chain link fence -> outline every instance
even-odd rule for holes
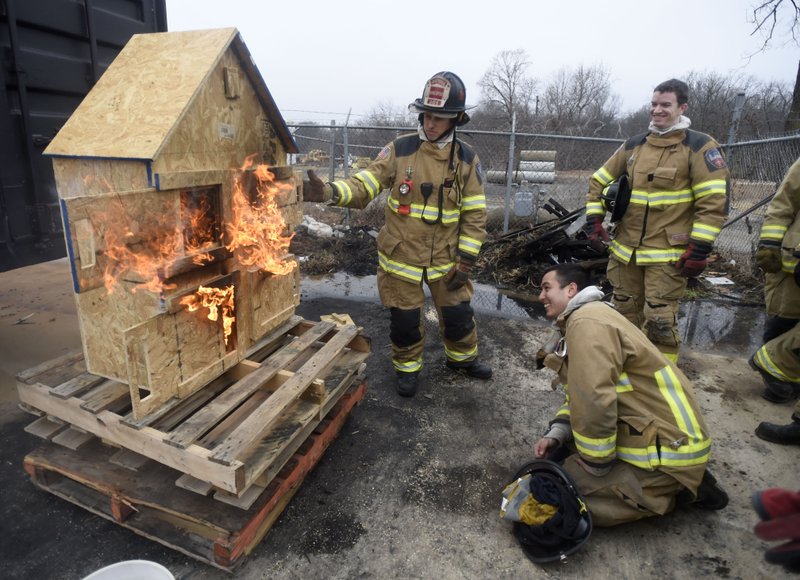
[[[486,177],[487,227],[490,237],[536,225],[541,220],[555,218],[540,208],[551,198],[569,212],[583,207],[589,179],[593,172],[603,164],[623,141],[614,139],[520,133],[459,130],[459,137],[472,145],[478,154]],[[752,260],[769,198],[773,195],[791,164],[800,157],[800,134],[724,145],[731,173],[730,212],[728,221],[719,237],[716,249],[729,266],[729,270],[737,279],[755,281],[761,280]],[[416,127],[345,127],[332,124],[328,126],[312,125],[290,125],[302,154],[291,161],[300,169],[312,168],[329,180],[343,178],[369,163],[384,146],[399,135],[416,131]],[[335,210],[325,214],[331,225],[342,224],[379,228],[383,225],[385,192],[363,210]],[[542,162],[550,165],[530,165]]]

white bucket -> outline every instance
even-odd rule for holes
[[[83,580],[175,580],[174,576],[163,566],[154,562],[145,560],[130,560],[113,564],[100,569],[85,577]]]

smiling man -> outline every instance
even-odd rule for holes
[[[680,80],[670,79],[655,87],[650,104],[650,125],[647,132],[628,139],[591,178],[586,206],[587,232],[590,239],[608,241],[610,255],[607,276],[614,290],[612,299],[619,312],[636,325],[643,328],[647,336],[673,362],[677,361],[680,341],[677,323],[678,302],[685,292],[688,277],[700,276],[727,215],[728,207],[729,173],[718,144],[711,136],[689,129],[692,121],[684,115],[688,106],[688,86]],[[611,239],[603,224],[609,203],[604,198],[605,191],[624,174],[633,188],[626,209],[614,208],[614,216],[620,215]]]
[[[602,301],[603,293],[598,287],[589,285],[588,274],[576,264],[561,264],[548,269],[542,278],[540,298],[548,318],[554,320],[562,336],[544,359],[544,365],[556,371],[566,393],[566,401],[558,411],[547,432],[533,447],[536,458],[553,459],[568,450],[577,451],[564,459],[564,467],[586,500],[596,526],[610,526],[670,512],[679,501],[706,509],[723,509],[729,499],[706,468],[711,448],[711,440],[689,381],[647,338],[643,333],[610,305]]]

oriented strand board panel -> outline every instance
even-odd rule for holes
[[[106,195],[112,192],[119,193],[134,191],[139,191],[152,188],[150,173],[150,163],[146,161],[73,158],[53,158],[53,166],[59,197],[63,199],[85,196],[99,196]]]
[[[281,325],[293,315],[295,307],[299,304],[300,291],[299,266],[295,265],[293,272],[282,276],[275,276],[259,272],[249,272],[245,275],[250,276],[252,307],[252,325],[250,329],[251,340],[255,342],[264,335]]]

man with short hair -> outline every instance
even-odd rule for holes
[[[385,209],[385,223],[378,236],[378,288],[382,304],[390,309],[390,337],[393,353],[392,360],[397,376],[397,389],[400,396],[411,397],[417,392],[423,361],[425,329],[422,311],[425,301],[422,283],[427,284],[437,311],[447,367],[470,377],[486,380],[492,377],[492,368],[478,360],[478,337],[471,301],[474,291],[469,276],[485,237],[486,206],[482,172],[478,156],[470,146],[456,137],[456,128],[468,122],[465,85],[453,72],[441,71],[427,81],[422,96],[409,105],[409,109],[418,115],[419,127],[417,132],[401,136],[385,146],[369,166],[348,179],[324,183],[310,170],[303,188],[305,201],[328,202],[343,207],[363,208],[384,189],[390,190]]]
[[[549,319],[554,320],[563,337],[544,359],[544,365],[556,371],[566,393],[566,401],[558,411],[547,433],[533,445],[536,458],[552,458],[563,453],[567,443],[573,442],[577,452],[564,459],[564,467],[586,499],[595,525],[610,526],[670,512],[678,499],[705,509],[723,509],[729,500],[707,469],[711,440],[690,383],[683,373],[657,349],[639,329],[608,303],[602,302],[603,294],[599,287],[591,286],[586,271],[574,264],[561,264],[549,268],[543,276],[539,298]]]
[[[647,132],[628,139],[591,178],[586,202],[587,234],[591,240],[609,241],[610,237],[603,224],[606,212],[603,196],[605,188],[626,174],[632,189],[627,207],[617,223],[609,248],[610,256],[606,275],[613,288],[613,303],[626,318],[643,329],[650,340],[673,362],[677,362],[680,340],[677,321],[678,301],[684,295],[688,278],[700,275],[727,215],[729,173],[718,144],[711,136],[689,129],[691,120],[683,115],[688,106],[688,86],[680,80],[670,79],[655,87],[650,106],[650,125]],[[616,207],[615,215],[622,212]]]

